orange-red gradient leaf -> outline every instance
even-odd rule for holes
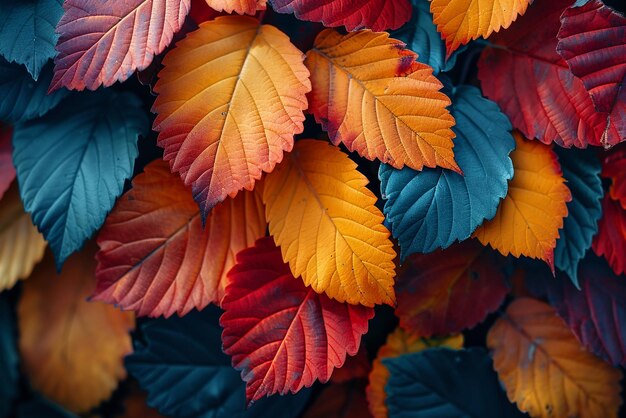
[[[120,381],[127,376],[122,358],[132,351],[130,332],[134,327],[134,316],[103,303],[86,301],[95,286],[95,246],[90,244],[84,250],[71,256],[65,263],[61,274],[57,275],[53,258],[49,253],[25,283],[18,307],[18,314],[20,337],[19,346],[23,367],[34,389],[68,409],[77,413],[86,412],[110,397]]]
[[[164,159],[170,162],[171,170],[179,172],[185,184],[192,187],[194,199],[199,203],[203,218],[218,203],[244,189],[251,190],[264,171],[269,173],[283,157],[283,152],[292,150],[294,134],[303,132],[304,111],[307,107],[306,93],[310,90],[309,73],[303,63],[303,54],[289,42],[289,38],[273,26],[260,24],[254,18],[239,16],[226,16],[201,24],[199,29],[191,33],[169,52],[163,61],[165,67],[159,74],[159,80],[154,89],[158,94],[152,109],[157,115],[153,128],[159,132],[158,145],[164,148]]]
[[[120,198],[105,223],[98,237],[99,251],[97,255],[98,263],[96,272],[97,282],[94,299],[116,304],[141,316],[170,316],[174,314],[184,315],[194,308],[201,309],[212,302],[219,304],[224,293],[227,272],[234,265],[236,253],[254,244],[257,239],[265,235],[266,226],[260,194],[255,192],[245,192],[220,204],[211,211],[203,228],[198,207],[192,198],[190,189],[183,185],[179,177],[170,173],[166,162],[157,161],[146,166],[145,171],[134,179],[133,188]]]
[[[505,315],[494,324],[487,337],[487,345],[493,352],[494,366],[510,400],[516,403],[519,409],[536,418],[576,417],[593,418],[616,418],[621,401],[620,394],[620,380],[623,374],[617,369],[585,350],[553,308],[545,303],[529,298],[515,300],[508,308]]]
[[[266,8],[267,0],[205,0],[210,7],[219,12],[233,13],[253,15],[259,10],[265,10]]]
[[[330,297],[340,302],[370,306],[383,303],[394,305],[395,297],[393,288],[395,272],[394,260],[396,255],[389,237],[390,233],[383,224],[384,217],[376,205],[376,196],[366,187],[368,179],[357,170],[357,165],[341,150],[325,142],[313,140],[300,140],[279,166],[265,178],[263,196],[270,233],[278,244],[295,277],[301,276],[306,286],[310,286],[318,293],[324,292]]]
[[[563,225],[563,219],[568,213],[566,204],[571,200],[571,193],[566,185],[555,153],[550,147],[539,142],[526,140],[518,132],[514,132],[517,149],[510,154],[514,168],[514,176],[510,182],[507,196],[500,204],[495,217],[478,228],[474,235],[485,245],[490,245],[505,256],[511,254],[516,257],[525,256],[545,260],[554,271],[554,250],[560,229]]]
[[[355,151],[367,159],[378,159],[397,168],[408,166],[419,171],[425,167],[439,166],[459,171],[452,151],[454,134],[451,129],[455,122],[447,108],[451,100],[441,91],[442,85],[432,74],[432,67],[415,62],[416,54],[404,48],[404,44],[383,32],[360,31],[343,36],[335,30],[326,29],[317,36],[313,49],[309,51],[305,62],[311,73],[312,91],[309,96],[311,111],[336,145],[343,142],[350,151]]]
[[[269,236],[256,241],[256,245],[237,254],[237,263],[229,273],[229,282],[223,302],[224,313],[219,320],[224,330],[222,336],[224,352],[232,357],[232,365],[240,371],[246,384],[246,395],[249,402],[256,401],[267,395],[293,393],[310,386],[317,380],[324,382],[328,381],[334,369],[343,365],[347,355],[355,355],[358,351],[362,335],[368,330],[368,320],[374,316],[374,310],[370,308],[340,303],[314,291],[292,275],[288,266],[283,262],[280,251]]]

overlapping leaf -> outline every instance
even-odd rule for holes
[[[411,417],[446,418],[469,418],[473,417],[490,418],[514,418],[523,416],[515,407],[508,402],[492,369],[492,361],[485,350],[477,348],[454,350],[446,348],[434,348],[420,352],[383,360],[383,364],[390,370],[390,378],[386,386],[387,396],[387,404],[390,418]]]
[[[59,36],[55,33],[55,28],[63,13],[62,0],[38,0],[36,1],[3,1],[0,5],[0,55],[4,56],[7,61],[25,65],[32,77],[37,80],[42,69],[48,60],[54,57],[56,53],[54,47]]]
[[[342,304],[314,291],[292,275],[287,264],[283,263],[280,251],[275,245],[271,237],[259,239],[255,246],[237,254],[237,263],[229,273],[230,282],[226,289],[222,305],[225,311],[219,321],[224,328],[222,336],[224,352],[232,357],[232,365],[239,370],[246,385],[246,396],[249,402],[257,401],[266,395],[294,393],[304,387],[310,387],[316,380],[327,382],[334,370],[345,362],[346,355],[355,355],[359,348],[361,337],[368,329],[368,320],[374,316],[373,309],[358,305]]]
[[[22,363],[31,383],[36,390],[67,408],[78,413],[87,411],[109,398],[126,373],[122,358],[132,350],[129,332],[134,326],[134,317],[129,313],[101,303],[87,302],[87,298],[96,283],[93,275],[95,247],[90,246],[69,259],[61,275],[57,276],[52,257],[47,257],[36,269],[31,277],[25,282],[18,308],[18,316],[20,336],[19,345]]]
[[[19,393],[19,368],[18,370],[19,360],[17,350],[16,337],[13,314],[8,297],[4,294],[0,294],[0,323],[3,325],[0,328],[0,418],[8,418],[12,409],[12,405]]]
[[[379,349],[377,357],[374,361],[369,377],[369,383],[366,389],[366,395],[370,412],[376,418],[386,418],[388,415],[385,387],[389,379],[390,374],[387,368],[381,360],[388,358],[395,358],[407,354],[420,352],[429,348],[436,347],[446,347],[454,349],[461,349],[463,345],[463,334],[442,338],[425,339],[409,333],[399,327],[392,333],[387,338],[386,344]]]
[[[571,200],[571,194],[564,182],[556,155],[549,147],[538,142],[525,140],[519,133],[514,132],[517,148],[511,155],[514,168],[514,176],[510,183],[507,196],[501,203],[493,220],[484,223],[474,234],[484,245],[490,245],[504,255],[511,254],[516,257],[524,256],[545,260],[554,271],[554,250],[559,233],[559,229],[563,227],[563,219],[568,213],[566,203]]]
[[[599,256],[604,256],[615,273],[619,275],[626,272],[626,210],[621,205],[619,201],[614,201],[607,193],[602,202],[602,217],[599,222],[598,227],[598,233],[594,238],[592,247],[595,253]]]
[[[125,309],[134,310],[139,316],[184,315],[194,308],[201,309],[211,302],[220,303],[224,293],[227,272],[235,263],[235,254],[253,244],[257,239],[265,235],[266,225],[260,193],[246,192],[224,202],[211,211],[203,228],[198,207],[193,200],[190,189],[183,185],[178,176],[170,173],[167,163],[160,160],[147,165],[144,172],[134,179],[133,188],[121,198],[107,219],[98,237],[99,250],[96,276],[98,281],[94,298],[119,305]]]
[[[493,33],[507,28],[516,20],[519,15],[523,15],[532,0],[431,0],[430,9],[433,15],[433,20],[446,43],[448,56],[462,45],[481,37],[487,38]]]
[[[513,126],[523,132],[527,138],[536,138],[546,144],[554,142],[561,146],[584,148],[588,145],[613,145],[623,140],[614,124],[607,125],[607,115],[595,111],[592,101],[581,80],[571,73],[566,63],[556,52],[559,19],[564,9],[572,3],[568,0],[536,0],[528,11],[507,30],[497,34],[489,40],[497,45],[485,49],[478,64],[478,75],[485,95],[498,103],[511,120]]]
[[[602,176],[610,179],[611,181],[609,192],[612,199],[620,201],[622,207],[626,210],[626,148],[624,147],[612,149],[604,158],[602,168]]]
[[[160,78],[154,89],[159,94],[152,109],[158,114],[153,127],[159,133],[158,144],[165,149],[164,158],[169,161],[173,171],[179,172],[186,185],[191,185],[195,199],[200,205],[203,218],[217,204],[229,196],[233,197],[242,189],[252,189],[264,171],[269,173],[283,157],[283,151],[292,151],[293,135],[302,132],[304,118],[303,111],[307,106],[306,94],[310,89],[309,72],[303,64],[303,54],[290,43],[288,37],[273,26],[261,25],[253,17],[227,16],[201,24],[199,29],[180,42],[163,60],[165,67],[159,74]]]
[[[408,259],[408,267],[396,280],[397,299],[398,303],[395,313],[399,317],[401,327],[421,337],[441,336],[459,332],[467,328],[472,328],[500,306],[508,291],[504,275],[494,258],[484,247],[472,240],[427,255],[415,254]]]
[[[205,0],[209,6],[218,11],[223,11],[227,13],[233,13],[254,15],[259,10],[265,10],[266,6],[267,0]]]
[[[59,54],[55,57],[55,72],[50,89],[55,90],[63,86],[70,89],[81,90],[85,89],[94,90],[102,85],[109,86],[118,81],[124,81],[136,70],[143,70],[150,64],[155,55],[163,51],[171,41],[174,33],[180,29],[190,8],[190,0],[145,0],[111,1],[65,0],[63,5],[65,12],[56,30],[60,35],[56,48]]]
[[[425,167],[441,167],[459,170],[454,158],[452,139],[455,135],[450,128],[454,125],[454,119],[446,108],[450,103],[450,99],[440,91],[442,85],[432,74],[432,69],[426,65],[415,62],[416,55],[386,33],[362,31],[343,36],[335,30],[326,29],[317,36],[314,47],[308,52],[305,63],[310,70],[313,89],[310,95],[310,110],[329,135],[334,144],[344,143],[349,150],[358,152],[362,156],[371,160],[376,158],[397,168],[407,166],[419,170]]]
[[[511,125],[505,115],[500,112],[496,104],[482,97],[478,89],[468,86],[461,86],[453,89],[451,96],[453,102],[452,113],[457,123],[453,130],[456,135],[454,142],[456,159],[464,175],[439,168],[416,171],[406,167],[402,170],[396,170],[388,165],[381,165],[379,175],[381,182],[381,192],[386,201],[384,211],[393,234],[399,240],[402,261],[411,253],[433,251],[438,248],[446,248],[456,241],[466,240],[484,220],[493,218],[500,202],[507,194],[507,182],[513,175],[513,166],[508,154],[515,148],[515,142],[510,133]]]
[[[134,161],[137,155],[137,136],[146,133],[148,122],[138,98],[128,93],[117,93],[110,90],[103,90],[96,92],[70,96],[52,111],[43,117],[17,125],[13,136],[14,158],[22,198],[25,207],[53,250],[58,266],[100,227],[123,187],[125,181],[133,172]]]
[[[321,1],[299,0],[269,0],[274,10],[280,13],[294,13],[298,19],[321,22],[327,27],[345,26],[348,31],[353,31],[368,28],[374,31],[383,31],[389,29],[397,29],[409,20],[411,16],[411,8],[409,0],[325,0]]]
[[[549,305],[533,299],[523,298],[515,301],[509,306],[505,314],[490,330],[487,341],[488,347],[493,351],[494,365],[511,401],[516,402],[519,408],[534,417],[557,417],[576,416],[592,418],[604,418],[617,417],[617,410],[621,403],[619,382],[622,376],[621,372],[584,350],[563,321]]]
[[[332,384],[326,387],[319,395],[315,401],[307,409],[302,418],[372,418],[367,407],[364,390],[364,382],[360,381],[353,381],[349,382]]]
[[[383,225],[384,217],[375,205],[377,197],[366,187],[368,179],[356,170],[356,164],[337,148],[321,141],[302,140],[297,142],[294,151],[265,179],[263,196],[270,233],[280,247],[284,258],[295,277],[301,276],[306,286],[310,286],[318,293],[324,292],[330,297],[340,302],[359,303],[368,306],[382,303],[395,304],[395,296],[393,288],[395,251],[389,238],[389,232]]]
[[[12,156],[13,148],[11,143],[12,133],[12,129],[0,122],[0,200],[13,181],[16,175],[12,160]]]

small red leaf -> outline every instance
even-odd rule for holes
[[[598,225],[598,233],[595,237],[592,246],[595,253],[599,256],[604,256],[615,273],[619,275],[626,272],[626,211],[621,205],[619,201],[614,200],[607,194],[602,201],[603,215]]]
[[[222,304],[225,312],[219,320],[224,329],[222,336],[224,352],[232,357],[232,365],[242,372],[242,377],[246,384],[247,401],[254,402],[266,395],[294,393],[304,387],[309,387],[317,380],[327,383],[334,369],[343,365],[347,355],[355,355],[359,348],[361,337],[368,329],[368,320],[374,316],[374,310],[360,305],[349,305],[332,300],[324,294],[317,294],[309,287],[305,287],[302,280],[294,278],[287,264],[283,262],[280,250],[275,245],[271,236],[257,240],[255,246],[242,251],[237,256],[237,263],[228,274],[229,282]]]
[[[626,147],[611,150],[605,157],[603,162],[602,175],[603,177],[608,178],[612,181],[609,192],[612,199],[620,201],[622,207],[626,210]]]

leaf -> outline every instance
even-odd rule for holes
[[[370,359],[369,359],[367,350],[364,344],[362,344],[359,349],[356,355],[347,358],[342,367],[335,370],[332,375],[330,381],[332,383],[342,384],[353,380],[366,379],[371,369]]]
[[[63,86],[75,90],[96,90],[100,85],[109,86],[118,81],[126,81],[134,71],[147,68],[155,56],[164,50],[172,40],[174,33],[180,29],[190,9],[190,0],[143,0],[111,1],[65,0],[63,6],[65,11],[56,29],[60,35],[56,48],[58,54],[55,58],[55,74],[50,86],[51,92]]]
[[[344,143],[348,149],[370,160],[378,159],[397,168],[407,166],[419,170],[423,167],[439,166],[459,171],[452,152],[454,134],[450,128],[454,125],[454,119],[446,108],[450,103],[450,99],[440,91],[442,85],[432,74],[432,69],[426,65],[415,62],[416,54],[405,49],[402,42],[389,38],[389,34],[360,31],[343,36],[335,30],[326,29],[317,36],[314,47],[308,52],[305,63],[311,73],[312,91],[309,96],[311,112],[326,131],[334,144]]]
[[[254,15],[257,10],[265,10],[266,6],[267,0],[206,0],[209,6],[220,12],[233,13]]]
[[[48,256],[35,270],[29,280],[24,282],[23,290],[18,306],[18,322],[20,335],[19,348],[23,366],[33,388],[52,400],[77,413],[86,412],[111,396],[120,381],[126,377],[126,371],[123,365],[123,357],[132,351],[129,331],[134,328],[134,318],[131,314],[101,303],[90,303],[86,299],[93,289],[95,282],[93,274],[95,247],[90,245],[82,252],[70,257],[61,275],[56,275],[52,257]]]
[[[500,201],[507,195],[507,182],[513,175],[513,167],[509,155],[515,146],[509,121],[495,103],[483,98],[478,89],[468,86],[461,86],[453,89],[452,100],[452,114],[458,123],[453,129],[455,136],[455,154],[463,175],[439,168],[416,171],[408,168],[398,171],[387,165],[380,165],[381,194],[386,200],[384,212],[393,234],[398,239],[401,250],[401,259],[405,260],[408,255],[418,252],[431,252],[438,248],[446,248],[455,242],[467,239],[484,220],[494,218]]]
[[[486,351],[479,348],[456,350],[445,348],[433,348],[417,353],[408,354],[383,360],[383,364],[390,370],[390,377],[386,387],[389,418],[403,417],[454,418],[467,418],[478,417],[485,418],[518,417],[523,415],[506,400],[492,367],[492,362]]]
[[[593,237],[598,229],[598,221],[602,214],[601,199],[604,194],[600,177],[601,165],[594,153],[583,150],[565,150],[558,148],[555,150],[558,156],[563,175],[572,194],[572,200],[567,204],[568,216],[564,218],[563,227],[559,232],[560,237],[555,248],[555,264],[557,268],[566,272],[573,283],[577,286],[577,270],[579,262],[591,246]]]
[[[411,7],[408,0],[325,0],[317,3],[306,0],[269,0],[274,10],[279,13],[294,13],[298,19],[318,22],[322,22],[327,27],[345,26],[347,31],[355,31],[368,28],[378,32],[390,29],[397,29],[409,20],[411,16]]]
[[[611,180],[611,184],[609,192],[612,199],[620,201],[622,207],[626,210],[626,148],[623,147],[619,148],[615,148],[608,153],[604,158],[602,166],[602,176]]]
[[[395,271],[394,259],[396,255],[387,230],[383,225],[384,216],[376,206],[376,196],[366,187],[368,179],[357,171],[357,165],[338,149],[322,141],[302,140],[297,142],[294,151],[265,179],[263,196],[270,233],[281,248],[283,259],[288,262],[294,277],[302,276],[305,285],[338,301],[371,306],[382,303],[393,305],[395,301],[393,282]]]
[[[366,394],[370,412],[376,418],[386,418],[388,414],[386,399],[385,387],[389,379],[390,374],[387,368],[382,361],[383,359],[400,357],[405,354],[421,352],[431,347],[448,347],[454,349],[461,349],[463,345],[463,335],[459,334],[452,336],[441,338],[425,339],[409,333],[398,326],[395,331],[388,335],[386,343],[379,349],[377,357],[374,361],[369,377],[369,383],[366,389]]]
[[[609,147],[623,140],[614,125],[607,126],[607,115],[595,111],[593,104],[582,82],[571,73],[565,61],[556,53],[559,19],[564,9],[571,4],[571,0],[537,0],[528,12],[507,30],[497,34],[489,40],[496,45],[485,49],[478,63],[478,74],[484,95],[496,102],[509,117],[514,128],[518,129],[528,138],[536,138],[547,144],[554,142],[559,146],[585,148],[589,145]]]
[[[557,51],[567,63],[573,74],[581,80],[589,93],[597,111],[608,114],[606,124],[616,129],[622,139],[626,138],[626,89],[622,87],[626,81],[626,17],[607,6],[601,0],[593,0],[581,5],[575,4],[567,8],[561,16],[561,27],[558,33]]]
[[[133,179],[133,188],[120,198],[98,236],[99,251],[97,255],[98,265],[96,270],[97,284],[93,299],[116,304],[127,310],[134,310],[140,316],[170,316],[177,312],[182,317],[194,308],[201,310],[212,302],[219,304],[224,294],[227,273],[234,264],[237,252],[253,245],[256,239],[265,236],[266,225],[260,193],[246,192],[217,206],[211,211],[203,228],[198,207],[192,198],[190,189],[183,185],[179,177],[170,173],[167,163],[160,160],[146,165],[145,172]]]
[[[0,122],[0,200],[15,178],[15,171],[12,160],[12,156],[13,148],[11,144],[12,133],[12,129]]]
[[[505,256],[511,254],[516,257],[524,256],[544,260],[554,271],[554,250],[560,230],[563,226],[563,220],[568,214],[566,203],[571,201],[571,194],[564,181],[556,155],[551,148],[538,142],[525,140],[518,132],[513,132],[516,143],[516,150],[511,153],[514,169],[514,176],[510,183],[507,197],[501,202],[495,217],[478,228],[474,235],[484,245],[490,245]]]
[[[39,395],[35,395],[33,399],[20,403],[17,408],[17,418],[77,418],[77,416],[70,412],[53,403]]]
[[[154,89],[159,94],[152,109],[157,115],[153,129],[159,132],[158,145],[164,148],[164,159],[170,162],[171,170],[179,172],[186,185],[192,185],[194,199],[199,203],[203,219],[215,205],[243,189],[251,190],[264,172],[271,172],[283,157],[283,151],[292,151],[293,135],[303,131],[304,111],[307,107],[306,93],[310,90],[309,73],[303,63],[303,54],[289,42],[288,37],[273,26],[261,25],[252,17],[226,16],[201,24],[199,29],[186,37],[163,60],[165,67],[159,74],[159,80]]]
[[[592,246],[595,253],[599,256],[604,256],[615,273],[619,275],[626,272],[626,209],[622,208],[619,201],[612,200],[607,193],[602,202],[602,210],[603,214],[598,225],[598,233],[594,238]]]
[[[50,64],[43,68],[38,81],[34,81],[31,76],[22,66],[10,63],[0,57],[0,120],[15,123],[41,116],[54,107],[67,95],[67,90],[61,90],[48,95],[47,89],[52,77],[52,68]]]
[[[147,116],[142,112],[140,100],[130,93],[117,93],[110,90],[102,90],[96,93],[76,94],[68,97],[57,107],[43,117],[17,125],[13,136],[14,158],[22,198],[26,211],[32,214],[33,220],[50,245],[59,268],[70,254],[82,247],[84,241],[100,228],[107,214],[122,191],[125,180],[131,176],[137,152],[137,136],[147,134]]]
[[[472,328],[486,318],[488,314],[495,311],[502,303],[509,289],[505,282],[504,274],[490,253],[474,241],[467,241],[445,250],[426,255],[416,254],[409,258],[408,267],[397,279],[396,288],[398,303],[395,313],[400,320],[400,325],[410,332],[422,337],[441,336],[459,332],[465,329]]]
[[[46,242],[33,224],[30,216],[25,212],[21,202],[17,185],[15,182],[6,195],[0,202],[0,292],[13,287],[19,279],[26,279],[31,273],[35,265],[43,258]]]
[[[57,41],[58,36],[55,32],[55,28],[63,12],[62,6],[63,0],[39,0],[35,1],[3,1],[0,5],[0,53],[7,61],[25,65],[28,71],[32,75],[33,79],[37,80],[42,69],[48,60],[54,57],[56,53],[54,47]]]
[[[302,418],[371,418],[367,405],[364,392],[364,382],[360,381],[351,381],[353,382],[335,383],[328,386],[323,390],[312,404],[307,409]]]
[[[217,320],[221,311],[212,305],[199,312],[194,310],[184,317],[175,317],[146,321],[141,328],[146,342],[140,342],[133,353],[125,360],[128,370],[148,392],[148,404],[168,416],[186,418],[262,418],[288,418],[298,416],[306,404],[311,391],[305,390],[294,396],[290,395],[263,399],[246,409],[245,404],[245,386],[237,372],[230,365],[230,359],[222,352],[220,338],[221,329]]]
[[[8,296],[5,294],[0,294],[0,323],[3,325],[0,328],[0,417],[4,418],[8,418],[12,410],[12,406],[19,394],[19,360],[16,345],[16,333],[14,327],[14,317]]]
[[[309,387],[317,380],[323,383],[328,381],[334,369],[343,366],[347,355],[355,355],[359,348],[361,336],[367,332],[368,322],[374,315],[374,309],[358,305],[342,304],[314,291],[292,275],[287,265],[283,263],[280,252],[269,236],[257,241],[254,246],[237,254],[237,264],[229,272],[230,283],[227,287],[222,305],[225,311],[219,320],[223,328],[222,339],[224,352],[232,357],[232,366],[241,371],[242,378],[246,383],[246,397],[249,402],[254,402],[267,395],[295,393],[304,387]]]
[[[433,20],[446,43],[447,52],[448,56],[460,46],[480,37],[487,38],[493,33],[507,28],[516,20],[519,15],[523,15],[532,0],[431,0],[430,9],[433,15]]]
[[[487,345],[493,351],[494,367],[512,402],[516,402],[520,410],[528,412],[531,417],[556,417],[577,416],[589,418],[602,418],[617,417],[617,410],[621,403],[619,382],[622,376],[621,372],[584,350],[563,321],[549,305],[534,299],[523,298],[515,300],[508,308],[505,315],[494,324],[487,337]]]

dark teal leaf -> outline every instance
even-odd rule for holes
[[[28,401],[19,404],[17,408],[17,418],[78,418],[77,416],[46,399],[36,394],[36,397]]]
[[[123,189],[124,181],[131,176],[137,154],[137,137],[148,132],[148,119],[138,98],[129,93],[118,93],[108,90],[93,92],[72,94],[54,109],[43,117],[16,125],[13,137],[14,152],[13,157],[22,198],[26,210],[32,214],[33,220],[52,248],[59,268],[67,257],[82,246],[84,242],[102,225],[106,216]]]
[[[302,390],[297,395],[275,396],[265,398],[246,409],[245,385],[237,371],[232,368],[230,358],[223,353],[221,347],[221,328],[218,322],[222,311],[212,305],[200,312],[194,311],[181,318],[177,317],[147,321],[141,328],[146,343],[139,343],[135,348],[135,352],[126,359],[127,369],[139,382],[143,389],[148,392],[148,404],[158,409],[162,414],[179,418],[245,418],[288,418],[298,416],[306,404],[310,393],[309,389]]]
[[[4,56],[9,62],[14,62],[25,65],[32,77],[37,80],[41,70],[48,61],[56,55],[55,46],[58,38],[55,29],[63,13],[62,0],[1,0],[0,5],[0,55]]]
[[[43,69],[39,78],[36,82],[23,66],[9,62],[0,56],[0,120],[6,121],[12,124],[41,116],[54,107],[69,93],[66,89],[60,89],[49,95],[47,91],[53,75],[53,65],[51,61]]]
[[[571,192],[573,198],[567,205],[568,215],[564,220],[563,228],[559,231],[560,237],[557,241],[554,255],[556,268],[566,272],[575,285],[578,286],[577,272],[578,264],[592,244],[593,236],[598,232],[598,221],[602,215],[601,200],[603,196],[602,182],[600,177],[601,165],[593,150],[573,149],[566,149],[559,147],[555,147],[567,185]]]
[[[417,353],[408,354],[395,358],[383,359],[383,364],[389,369],[390,377],[386,386],[386,401],[390,418],[514,418],[526,416],[510,403],[500,385],[497,376],[492,367],[492,360],[484,349],[478,348],[455,350],[444,348],[434,348]]]
[[[446,50],[445,43],[442,39],[433,21],[433,17],[430,11],[430,4],[429,0],[412,0],[413,6],[412,19],[399,29],[390,32],[391,37],[398,39],[406,43],[408,48],[418,54],[418,61],[432,67],[435,75],[442,71],[449,71],[455,64],[458,54],[465,50],[466,44],[453,53],[451,57],[446,61]]]
[[[450,96],[453,104],[451,111],[456,120],[454,146],[455,158],[465,176],[440,168],[417,171],[407,168],[397,170],[388,165],[380,164],[381,193],[386,202],[384,208],[387,223],[400,244],[402,261],[413,252],[427,253],[439,248],[446,248],[456,241],[469,238],[475,229],[486,219],[491,219],[495,216],[500,200],[505,197],[508,189],[508,181],[513,176],[513,166],[509,156],[515,145],[509,120],[492,101],[485,99],[477,88],[469,86],[461,86],[454,89]]]
[[[18,367],[18,357],[16,345],[15,322],[13,314],[6,293],[0,293],[0,418],[8,417],[12,408],[12,404],[18,393],[18,380],[19,376]]]

